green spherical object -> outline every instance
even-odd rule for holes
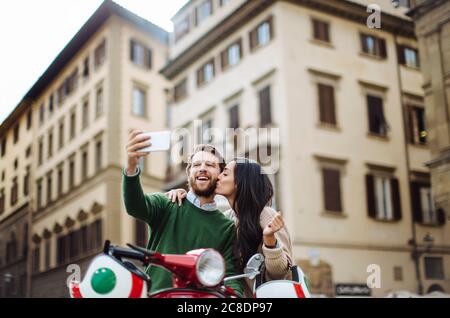
[[[113,271],[107,268],[101,268],[94,272],[94,273],[91,280],[91,285],[94,291],[100,294],[106,294],[112,291],[114,288],[116,284],[116,276]]]

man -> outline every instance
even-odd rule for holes
[[[225,165],[222,155],[211,145],[198,145],[190,157],[186,169],[190,190],[186,201],[180,204],[172,203],[163,193],[144,194],[139,178],[140,172],[138,165],[139,158],[149,154],[138,151],[143,148],[151,145],[149,137],[141,135],[142,131],[135,130],[131,133],[127,147],[128,160],[122,179],[122,192],[127,213],[147,223],[150,229],[150,235],[147,248],[161,253],[172,254],[183,254],[191,250],[202,248],[214,248],[224,257],[226,266],[226,276],[236,275],[235,267],[236,261],[233,255],[233,242],[235,238],[235,227],[232,221],[217,209],[214,199],[214,192],[217,179]],[[151,266],[146,270],[152,279],[152,292],[173,286],[171,273],[159,267]],[[243,292],[243,286],[238,280],[228,283],[240,296]]]

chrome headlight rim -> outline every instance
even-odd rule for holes
[[[196,263],[196,275],[199,282],[203,285],[207,287],[214,287],[220,284],[223,280],[225,276],[226,270],[225,262],[224,259],[221,254],[217,251],[213,249],[207,249],[201,253]],[[220,262],[220,267],[221,273],[213,282],[209,282],[205,281],[205,280],[200,269],[200,267],[203,263],[207,257],[215,257],[217,262],[218,259]]]

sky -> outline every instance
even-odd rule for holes
[[[0,53],[0,122],[1,124],[19,103],[21,99],[48,67],[54,59],[101,4],[104,0],[14,0],[3,2],[0,12],[0,38],[2,42]],[[146,19],[170,32],[173,28],[171,18],[188,0],[115,0],[115,2]]]

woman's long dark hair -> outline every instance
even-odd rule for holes
[[[256,253],[259,246],[262,242],[263,231],[260,224],[260,215],[265,206],[267,206],[273,197],[273,187],[271,182],[267,175],[263,171],[261,167],[257,162],[243,158],[238,158],[234,159],[236,163],[234,172],[236,189],[236,194],[234,203],[232,207],[237,217],[237,240],[235,241],[234,248],[235,255],[239,255],[239,269],[243,269],[251,256]]]

